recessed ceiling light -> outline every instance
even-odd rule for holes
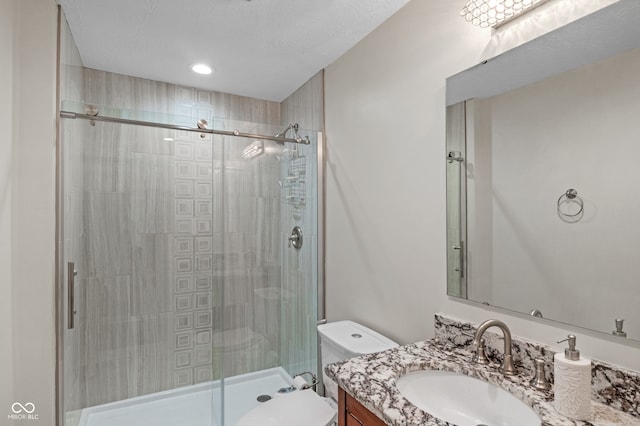
[[[164,137],[163,140],[166,141],[174,141],[174,138],[170,137]]]
[[[209,66],[205,64],[199,63],[197,64],[192,65],[191,70],[199,74],[206,75],[212,74],[213,70],[210,66]]]

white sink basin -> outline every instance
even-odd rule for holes
[[[490,383],[458,373],[428,370],[422,370],[409,373],[399,378],[397,382],[397,387],[400,393],[414,405],[434,416],[458,426],[476,426],[480,425],[497,426],[541,426],[541,420],[533,410],[508,392]]]

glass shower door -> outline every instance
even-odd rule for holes
[[[214,330],[213,314],[214,296],[212,265],[212,144],[198,139],[198,134],[121,124],[61,119],[61,266],[62,300],[61,399],[62,424],[76,426],[111,425],[222,426],[221,366],[213,358]]]
[[[235,425],[240,417],[258,404],[257,398],[289,385],[295,374],[309,371],[317,375],[318,244],[317,217],[317,134],[305,131],[312,139],[310,146],[124,124],[62,119],[61,165],[61,304],[61,411],[63,424],[71,426],[212,426]],[[239,128],[244,132],[271,135],[279,130],[265,124],[216,122],[213,128]],[[302,230],[301,247],[290,244],[291,230],[297,226]],[[103,109],[111,114],[139,119],[142,113]],[[164,117],[156,121],[182,125],[190,118]]]
[[[318,265],[319,256],[318,211],[318,132],[311,130],[300,130],[300,134],[309,135],[312,144],[290,146],[286,156],[281,163],[281,201],[283,265],[282,281],[284,297],[287,302],[283,306],[280,327],[282,337],[281,342],[282,366],[293,375],[303,372],[310,372],[317,376],[322,373],[318,370],[318,340],[317,336],[319,284]],[[302,245],[298,249],[289,239],[295,226],[302,230]]]
[[[317,266],[316,141],[308,145],[216,136],[214,142],[214,167],[214,188],[222,194],[221,204],[214,206],[214,239],[221,243],[220,252],[215,254],[217,289],[223,296],[224,302],[217,317],[222,325],[214,350],[220,354],[224,371],[224,425],[234,425],[245,414],[281,388],[290,386],[294,375],[306,371],[317,373]],[[223,126],[246,129],[248,125],[252,133],[275,134],[279,129],[255,123],[225,122]],[[295,226],[302,228],[302,246],[298,249],[289,243],[289,236]]]

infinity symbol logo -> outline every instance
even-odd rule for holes
[[[11,408],[14,414],[19,414],[23,412],[30,414],[34,412],[35,410],[35,406],[32,402],[28,402],[24,405],[18,402],[16,402],[12,404]]]

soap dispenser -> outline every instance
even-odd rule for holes
[[[554,357],[554,407],[561,414],[575,420],[588,420],[591,415],[591,362],[590,360],[580,356],[580,352],[576,348],[576,336],[572,335],[568,335],[567,339],[562,340],[557,343],[567,341],[569,346],[563,353],[556,353]]]

